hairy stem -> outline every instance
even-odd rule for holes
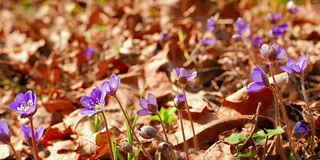
[[[193,120],[191,114],[189,110],[189,107],[186,94],[185,89],[185,85],[182,85],[182,87],[183,93],[186,99],[186,105],[188,117],[190,121],[191,129],[192,129],[193,137],[194,146],[196,151],[199,151],[198,143],[197,138],[197,134],[196,136],[194,127],[193,123]]]
[[[306,107],[310,117],[311,129],[311,148],[312,154],[314,153],[315,137],[315,121],[310,108],[308,99],[306,93],[304,81],[304,72],[303,72],[300,78],[301,83],[302,93],[304,98],[305,104],[306,102]]]
[[[186,139],[183,125],[182,116],[182,111],[180,110],[178,110],[180,124],[181,126],[182,133],[184,145],[184,151],[186,156],[186,160],[189,160],[188,145]]]
[[[274,84],[274,89],[276,93],[276,94],[273,95],[277,96],[280,102],[281,113],[282,113],[284,120],[285,126],[286,124],[285,130],[288,136],[288,139],[291,139],[292,137],[292,131],[291,127],[289,123],[289,119],[287,115],[286,110],[284,105],[283,100],[278,87],[277,84],[274,73],[273,68],[273,62],[270,62],[270,71]]]
[[[115,159],[112,147],[112,143],[110,142],[112,142],[109,134],[108,126],[106,118],[104,113],[102,110],[101,114],[103,118],[107,134],[108,143],[109,143],[110,152],[112,160],[114,160]]]
[[[158,111],[157,113],[158,118],[159,116],[161,126],[162,126],[165,137],[167,143],[170,144],[167,136],[166,131],[164,126],[163,121]]]
[[[8,144],[11,150],[13,151],[16,158],[16,160],[21,160],[21,157],[19,156],[11,143]]]
[[[136,140],[139,146],[140,144],[142,147],[142,149],[144,153],[149,160],[151,160],[151,157],[145,149],[142,144],[139,140],[136,134],[135,133],[133,128],[130,122],[126,112],[125,111],[117,96],[114,94],[113,96],[117,101],[124,115],[130,129]]]
[[[33,123],[33,119],[31,115],[29,118],[29,119],[31,127],[32,139],[32,145],[33,155],[35,160],[40,160],[39,156],[38,155],[37,143],[35,139],[34,128]]]

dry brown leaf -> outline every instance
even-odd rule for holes
[[[244,87],[241,89],[224,99],[218,113],[219,116],[225,116],[246,115],[251,115],[256,113],[256,110],[259,102],[262,102],[261,112],[261,115],[267,115],[268,113],[269,107],[273,104],[274,100],[272,95],[273,95],[271,90],[267,88],[259,92],[247,92],[247,89],[248,88]],[[282,73],[275,76],[277,83],[278,86],[282,86],[288,82],[288,74],[286,73]],[[270,83],[273,83],[271,76],[269,79]]]

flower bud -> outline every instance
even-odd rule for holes
[[[150,126],[144,126],[140,128],[140,130],[139,135],[144,138],[147,139],[155,138],[158,137],[158,133],[157,133],[156,129]]]
[[[296,139],[302,138],[306,136],[307,135],[309,130],[307,126],[300,122],[296,122],[298,123],[296,124],[293,130],[293,137]]]
[[[124,152],[128,153],[132,153],[132,151],[133,149],[131,144],[126,141],[122,141],[124,142],[121,142],[121,148]]]
[[[184,108],[186,104],[186,99],[184,95],[185,94],[178,94],[174,99],[174,104],[177,109],[180,110]]]

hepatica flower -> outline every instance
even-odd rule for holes
[[[239,17],[234,24],[235,25],[233,25],[236,32],[236,34],[238,34],[241,39],[243,39],[249,37],[251,33],[250,25],[246,22],[243,18]]]
[[[299,7],[298,9],[295,3],[291,0],[289,2],[288,0],[286,7],[288,11],[292,14],[295,14],[300,11]]]
[[[93,54],[95,50],[96,49],[92,46],[91,46],[87,48],[84,54],[85,59],[86,58],[90,58]]]
[[[36,106],[37,100],[36,95],[29,90],[25,94],[21,93],[20,93],[16,96],[15,101],[10,103],[9,106],[12,110],[20,114],[21,114],[21,118],[26,118],[32,116],[36,111]]]
[[[25,141],[29,146],[32,146],[32,134],[31,127],[24,125],[23,124],[21,130],[22,130],[24,135]],[[39,142],[43,134],[44,130],[43,126],[42,125],[37,129],[39,130],[34,129],[34,134],[36,143],[40,143]]]
[[[10,136],[11,136],[7,121],[6,120],[2,120],[0,123],[0,144],[9,144],[10,142]]]
[[[185,98],[184,94],[178,94],[174,99],[174,104],[176,108],[180,110],[181,109],[183,109],[186,104],[186,96]]]
[[[266,18],[267,21],[271,23],[275,23],[279,21],[282,15],[280,14],[282,13],[273,13],[275,14],[269,13]]]
[[[265,73],[261,67],[259,66],[255,68],[254,68],[252,73],[251,74],[251,78],[252,78],[254,82],[253,82],[248,85],[248,89],[247,92],[258,92],[265,88],[269,86],[269,81]]]
[[[139,101],[139,105],[140,105],[142,109],[136,112],[140,116],[144,116],[148,115],[155,114],[158,112],[158,106],[156,98],[152,93],[149,93],[147,99],[142,99]]]
[[[290,59],[286,62],[286,66],[280,66],[281,69],[286,72],[290,74],[292,73],[296,73],[300,74],[301,73],[306,69],[308,62],[308,54],[305,56],[300,56],[297,62],[291,59]]]
[[[101,88],[98,87],[93,89],[90,96],[83,96],[80,100],[81,103],[85,108],[80,111],[80,113],[86,115],[90,117],[93,115],[98,113],[102,111],[102,110],[105,105],[105,100],[106,92]]]
[[[254,46],[259,47],[261,46],[263,42],[263,38],[259,36],[256,36],[251,39],[251,40],[254,45]]]
[[[215,19],[213,17],[209,17],[211,18],[207,19],[207,24],[206,22],[207,28],[207,32],[209,32],[214,31],[216,23]]]
[[[294,128],[293,131],[293,137],[297,139],[305,137],[308,133],[309,130],[307,126],[300,122],[297,122],[297,123]]]
[[[271,61],[283,59],[284,58],[286,54],[285,50],[280,48],[280,46],[276,43],[275,43],[270,47],[269,45],[265,44],[262,45],[260,49],[261,54],[267,59]]]
[[[191,74],[184,68],[174,68],[173,70],[175,73],[177,77],[178,82],[183,85],[184,85],[189,82],[193,80],[197,75],[197,72],[196,71]]]
[[[110,95],[115,94],[120,84],[120,79],[117,75],[113,74],[110,77],[110,81],[106,81],[102,83],[102,87],[106,92],[106,94]]]
[[[209,38],[204,39],[200,38],[197,39],[205,46],[213,45],[217,42],[213,39]]]
[[[288,25],[289,24],[286,23],[282,24],[271,29],[271,33],[274,38],[277,39],[283,36],[288,29]]]
[[[162,41],[165,42],[169,40],[169,36],[168,32],[162,32]]]

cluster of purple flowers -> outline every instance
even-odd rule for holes
[[[288,28],[288,24],[287,23],[283,23],[285,24],[282,24],[271,29],[271,33],[274,38],[277,39],[281,37],[287,32]]]
[[[249,24],[242,18],[241,17],[237,18],[237,19],[233,25],[236,32],[237,33],[232,36],[234,40],[238,40],[247,38],[248,37],[251,35],[251,31],[250,24]]]
[[[269,82],[267,77],[265,73],[262,68],[259,66],[255,68],[254,68],[252,74],[251,72],[251,77],[254,81],[248,85],[248,92],[257,92],[269,86]],[[287,60],[286,66],[280,66],[281,69],[286,72],[290,74],[293,73],[299,74],[303,73],[307,66],[308,62],[308,54],[305,56],[300,56],[297,62],[291,59]],[[267,59],[270,61],[279,60],[284,58],[286,53],[284,49],[281,49],[279,45],[275,43],[271,47],[266,44],[263,44],[260,49],[261,54]]]
[[[111,95],[115,94],[120,84],[120,78],[114,74],[113,73],[110,77],[110,81],[106,81],[102,83],[102,87],[97,87],[93,89],[90,95],[91,96],[83,96],[80,100],[81,103],[85,108],[80,111],[80,113],[86,115],[90,117],[95,114],[100,113],[103,109],[105,105],[105,99],[106,95]]]
[[[266,16],[266,20],[271,23],[276,23],[281,19],[282,15],[281,13],[275,13],[273,14],[271,13]]]
[[[36,113],[37,109],[37,98],[35,94],[31,91],[27,91],[24,95],[24,93],[20,93],[16,95],[15,101],[11,102],[9,106],[14,112],[19,113],[21,118],[27,118],[31,119],[34,114]],[[6,144],[11,145],[11,143],[10,138],[11,136],[8,124],[6,120],[2,120],[0,124],[0,144]],[[21,129],[23,133],[25,141],[29,146],[33,146],[32,139],[33,136],[31,130],[32,128],[28,126],[24,125],[23,124]],[[44,130],[43,126],[42,125],[37,129],[32,129],[34,130],[34,134],[35,142],[38,144],[43,134]]]

